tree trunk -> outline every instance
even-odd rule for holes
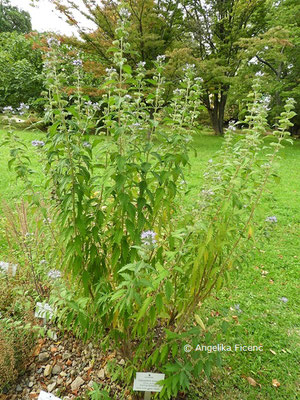
[[[222,90],[221,93],[215,93],[214,96],[214,103],[212,108],[211,106],[208,110],[213,128],[216,135],[221,137],[224,133],[224,117],[225,107],[227,99],[227,95]]]

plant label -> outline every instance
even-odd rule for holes
[[[61,399],[53,395],[53,394],[42,391],[41,391],[39,395],[38,400],[61,400]]]
[[[159,392],[163,389],[161,385],[156,382],[160,381],[165,379],[165,374],[153,373],[145,372],[147,373],[137,372],[136,374],[136,378],[134,381],[133,390],[136,391],[155,392]]]

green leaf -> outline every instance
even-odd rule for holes
[[[147,298],[146,298],[142,306],[137,315],[136,322],[137,322],[145,315],[149,305],[150,305],[150,304],[152,300],[152,299],[153,298],[149,297]]]
[[[171,282],[168,280],[167,282],[166,280],[165,288],[165,292],[167,300],[170,301],[173,291],[173,287]]]
[[[159,292],[159,294],[157,294],[156,298],[156,302],[157,312],[160,313],[163,307],[163,301],[162,296]]]

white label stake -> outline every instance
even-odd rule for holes
[[[162,390],[162,386],[156,382],[160,381],[165,379],[165,374],[153,373],[147,372],[145,373],[139,372],[136,373],[136,378],[134,381],[133,390],[136,391],[145,391],[144,400],[150,400],[151,396],[151,392],[159,392]]]

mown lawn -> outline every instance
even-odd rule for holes
[[[215,399],[219,400],[248,399],[296,399],[300,352],[299,347],[300,326],[299,315],[300,213],[300,141],[295,141],[293,146],[288,146],[282,151],[278,169],[281,179],[280,183],[271,182],[256,215],[255,226],[255,233],[251,251],[244,254],[244,261],[231,273],[231,286],[221,291],[203,305],[202,314],[204,322],[211,327],[214,336],[227,321],[227,331],[219,336],[213,344],[221,343],[234,347],[235,344],[263,346],[263,352],[234,352],[222,353],[223,361],[222,367],[213,370],[211,379],[207,380],[204,376],[199,377],[199,390],[191,395],[191,399]],[[196,201],[197,191],[201,185],[203,173],[207,162],[220,147],[223,139],[205,135],[200,135],[194,139],[197,155],[192,155],[192,166],[186,178],[190,190],[185,200],[187,204]],[[13,173],[7,170],[8,149],[2,147],[0,161],[1,176],[0,181],[0,201],[6,200],[11,204],[21,197],[22,184],[17,182]],[[7,251],[3,229],[3,222],[0,218],[0,259],[4,258]],[[43,134],[26,131],[21,133],[29,145],[33,139],[43,139]],[[33,168],[39,170],[40,166],[35,152],[32,148],[30,152],[33,162]],[[268,225],[264,221],[267,216],[276,216],[278,223]],[[5,135],[5,131],[0,129],[0,141]],[[199,343],[205,344],[205,338],[201,337]]]

